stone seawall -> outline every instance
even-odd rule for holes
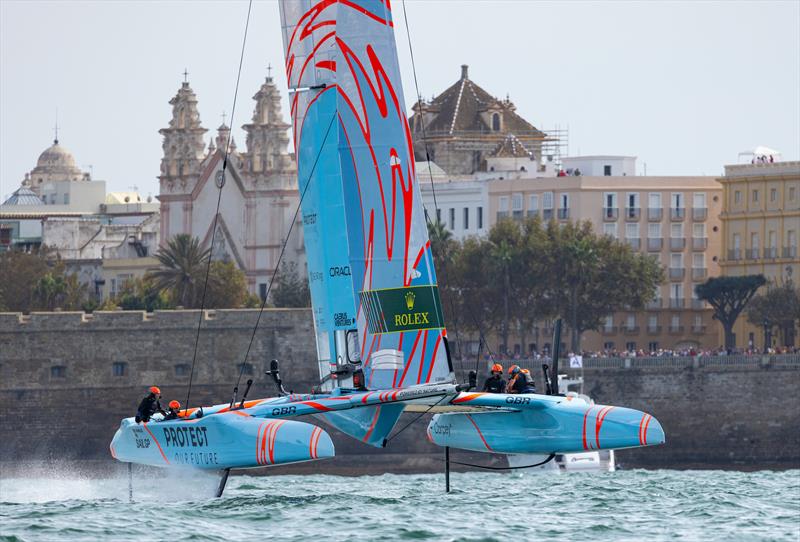
[[[150,314],[132,310],[128,312],[64,313],[0,314],[0,461],[109,458],[108,444],[122,417],[131,416],[148,385],[160,385],[164,399],[185,401],[200,311],[163,311]],[[763,362],[756,358],[731,364],[668,360],[647,367],[616,360],[605,367],[585,368],[585,391],[601,403],[623,405],[645,410],[658,417],[667,432],[667,446],[620,452],[619,461],[629,467],[685,467],[708,466],[737,468],[800,467],[800,361]],[[243,377],[255,379],[250,398],[274,396],[274,389],[263,373],[272,358],[279,358],[286,387],[305,393],[318,381],[312,321],[309,310],[264,310]],[[255,310],[221,310],[204,312],[193,381],[192,405],[228,402],[259,312]],[[337,449],[335,464],[346,470],[349,462],[366,471],[371,467],[392,471],[437,469],[440,450],[423,437],[427,416],[392,441],[386,450],[373,449],[331,430]],[[400,428],[417,415],[406,415],[399,424]],[[313,470],[326,469],[313,463],[302,468]]]

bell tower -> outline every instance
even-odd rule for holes
[[[163,135],[163,157],[161,163],[161,180],[175,180],[180,179],[185,182],[187,177],[199,173],[199,166],[204,156],[205,146],[203,136],[207,130],[202,127],[197,106],[197,97],[186,79],[188,72],[184,72],[185,79],[177,93],[169,102],[172,107],[172,117],[167,128],[160,129],[159,133]]]
[[[280,102],[280,95],[271,75],[271,66],[270,73],[258,91],[253,97],[256,103],[251,123],[241,126],[247,134],[246,141],[247,152],[243,154],[245,171],[259,181],[269,173],[283,173],[294,169],[294,164],[286,149],[289,143],[288,130],[290,125],[283,121]]]

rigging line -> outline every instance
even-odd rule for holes
[[[424,120],[420,106],[419,116],[422,133],[423,144],[425,149],[427,166],[431,187],[435,210],[437,218],[436,223],[439,224],[439,210],[434,183]],[[422,99],[419,90],[418,80],[416,72],[415,63],[405,2],[405,0],[402,3],[404,19],[411,62],[417,100],[417,104],[421,104]],[[455,324],[454,328],[459,355],[459,362],[463,378],[465,372],[462,347],[457,324]],[[455,308],[453,303],[452,296],[448,296],[451,315],[455,316]],[[429,226],[432,220],[425,209],[425,217]],[[442,278],[445,279],[445,266],[442,266]]]
[[[212,226],[212,231],[209,248],[199,314],[189,381],[185,406],[188,411],[193,381],[193,375],[195,367],[200,335],[204,313],[207,289],[212,259],[212,255],[220,209],[222,192],[225,182],[225,176],[228,163],[229,151],[233,130],[229,130],[225,146],[223,161],[221,182],[217,183],[218,195]],[[246,43],[253,0],[249,0],[248,7],[237,75],[231,112],[231,127],[234,123],[234,118]]]
[[[256,335],[259,324],[273,284],[274,284],[276,276],[291,234],[301,208],[302,202],[307,192],[321,154],[330,132],[336,118],[337,112],[334,111],[315,159],[302,192],[287,233],[283,242],[282,247],[258,314],[257,318],[240,370],[235,387],[238,388],[240,382]]]
[[[513,467],[512,466],[506,467],[500,467],[460,462],[450,460],[451,464],[466,466],[488,470],[513,470],[520,469],[531,468],[543,465],[549,462],[555,458],[556,453],[551,453],[544,461],[530,465],[526,465]],[[441,461],[445,461],[446,460],[438,459]]]
[[[387,447],[388,443],[400,434],[406,429],[416,422],[422,417],[427,414],[435,407],[439,405],[444,399],[448,397],[447,395],[443,395],[437,402],[433,404],[427,409],[414,418],[411,422],[408,423],[402,428],[393,435],[384,440],[383,447]]]

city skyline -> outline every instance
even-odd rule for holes
[[[639,156],[639,169],[655,175],[721,175],[723,166],[737,162],[737,152],[763,144],[782,151],[785,159],[798,159],[800,134],[800,3],[631,3],[467,2],[454,13],[449,2],[409,2],[407,8],[421,94],[428,99],[458,80],[461,64],[470,64],[470,77],[497,97],[509,94],[521,115],[543,130],[570,127],[569,154],[619,154]],[[170,100],[183,79],[184,68],[198,97],[201,118],[211,138],[225,113],[241,150],[245,139],[239,127],[251,118],[254,95],[271,66],[279,66],[282,53],[278,7],[272,3],[254,3],[237,104],[231,123],[231,106],[247,6],[247,2],[184,4],[4,2],[0,5],[2,76],[0,92],[0,198],[12,192],[52,140],[57,108],[61,143],[75,155],[79,166],[107,182],[111,192],[137,186],[142,195],[157,194],[162,137],[157,132],[170,121]],[[396,33],[407,107],[416,95],[401,4],[395,7]],[[283,95],[283,117],[288,120],[283,69],[271,70]]]

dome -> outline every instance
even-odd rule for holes
[[[42,205],[43,202],[33,191],[28,188],[23,186],[16,190],[2,205]]]
[[[46,149],[38,158],[37,165],[31,173],[31,177],[37,174],[62,175],[68,177],[82,177],[82,172],[76,165],[73,155],[63,147],[59,145],[58,140],[55,140],[53,145]]]

